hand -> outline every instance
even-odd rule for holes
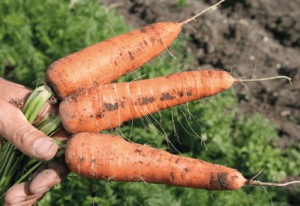
[[[7,192],[5,196],[5,202],[4,206],[25,206],[33,204],[39,201],[43,198],[47,191],[53,187],[61,182],[70,172],[66,164],[58,161],[50,161],[49,163],[41,166],[37,170],[33,175],[31,181],[23,182],[10,188]]]
[[[21,151],[30,157],[42,161],[50,160],[56,154],[58,146],[55,141],[44,134],[32,126],[27,120],[21,111],[25,103],[31,92],[31,90],[23,86],[5,80],[0,77],[0,136],[4,137]],[[36,202],[43,197],[46,192],[52,187],[61,182],[63,178],[70,173],[65,164],[54,161],[50,161],[47,165],[44,165],[37,170],[30,182],[24,182],[9,189],[6,194],[5,199],[5,205],[28,205]],[[52,112],[57,113],[58,109],[47,103],[42,109],[37,118],[36,123],[42,119],[47,113]],[[68,137],[67,133],[62,130],[52,136],[66,143]]]

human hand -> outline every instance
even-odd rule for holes
[[[66,164],[58,161],[50,161],[49,163],[44,165],[40,166],[37,170],[33,175],[30,181],[23,182],[10,188],[7,192],[5,196],[5,201],[4,206],[27,206],[35,203],[39,201],[43,198],[47,191],[53,187],[61,182],[70,172]]]
[[[0,136],[4,137],[21,151],[30,157],[37,160],[44,161],[51,159],[56,154],[58,147],[55,141],[44,134],[32,126],[26,119],[21,110],[31,92],[31,90],[23,86],[5,80],[0,77]],[[22,183],[14,186],[7,191],[5,198],[5,205],[28,205],[36,202],[43,197],[46,192],[52,187],[62,181],[63,178],[68,175],[69,171],[65,164],[54,161],[40,167],[35,173],[31,181]],[[57,113],[58,109],[47,102],[37,117],[36,123],[42,119],[47,113]],[[68,134],[62,130],[52,136],[63,142],[67,142]]]

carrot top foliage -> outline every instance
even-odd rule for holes
[[[149,119],[135,120],[131,129],[131,122],[117,130],[118,135],[128,137],[134,142],[142,144],[146,143],[157,148],[165,148],[170,152],[200,159],[238,169],[247,178],[251,178],[263,168],[265,172],[256,179],[263,181],[280,181],[282,177],[300,173],[300,165],[296,160],[300,159],[300,152],[291,147],[284,151],[280,150],[272,140],[278,139],[274,126],[258,114],[252,117],[238,115],[240,111],[234,90],[231,89],[210,99],[162,111]],[[99,4],[97,0],[85,1],[71,5],[70,1],[48,0],[39,5],[33,0],[19,0],[17,1],[0,1],[0,73],[2,77],[6,78],[33,88],[37,84],[32,82],[37,79],[43,80],[45,69],[55,60],[90,45],[104,40],[114,36],[114,32],[118,35],[127,32],[131,29],[124,23],[123,17],[116,14],[116,10],[109,11],[105,6]],[[270,205],[270,197],[258,188],[246,187],[240,191],[224,192],[211,192],[207,191],[141,183],[122,183],[91,180],[73,175],[73,176],[49,192],[39,204],[44,205],[89,205],[93,202],[103,205],[135,205],[227,205],[231,206],[240,205]],[[192,54],[184,55],[186,37],[181,34],[171,47],[171,52],[176,56],[177,60],[170,56],[168,52],[164,52],[162,56],[144,66],[138,71],[120,78],[118,82],[130,81],[145,74],[145,78],[152,78],[166,75],[191,68],[190,64],[193,60]],[[277,188],[269,187],[268,191],[274,202],[283,205],[292,200],[295,205],[300,204],[296,197],[300,191],[296,191],[295,196],[290,196],[285,188]],[[178,151],[174,150],[165,140],[166,135]],[[204,141],[204,145],[195,133],[199,135]],[[200,121],[196,121],[193,117],[197,117]],[[189,109],[190,115],[185,109]],[[251,196],[245,195],[244,191]]]

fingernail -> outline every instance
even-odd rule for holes
[[[13,198],[13,201],[12,199],[11,204],[16,204],[22,202],[26,200],[24,197],[15,197],[17,198]]]
[[[39,156],[43,154],[46,154],[50,152],[54,154],[55,154],[57,149],[57,145],[55,141],[53,139],[49,138],[42,138],[35,141],[34,146],[35,153]],[[53,150],[55,151],[52,151]]]
[[[42,194],[46,192],[50,189],[47,185],[46,187],[42,187],[35,190],[34,193],[35,194]]]

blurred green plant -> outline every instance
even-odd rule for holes
[[[116,131],[119,135],[128,137],[134,142],[142,144],[146,143],[157,148],[165,148],[172,153],[178,153],[175,148],[184,156],[192,157],[238,169],[247,178],[251,178],[263,168],[264,172],[257,179],[261,181],[280,181],[285,175],[300,174],[299,151],[292,146],[283,151],[278,148],[274,140],[278,139],[275,129],[275,125],[271,125],[267,120],[258,115],[251,117],[239,115],[240,110],[238,104],[235,91],[231,89],[225,92],[205,100],[193,102],[182,106],[161,111],[157,114],[127,123]],[[78,1],[72,5],[66,0],[46,0],[41,3],[31,0],[18,0],[14,1],[4,0],[0,2],[0,66],[1,76],[33,88],[36,83],[31,83],[37,79],[43,81],[45,69],[55,60],[90,45],[104,40],[114,36],[114,32],[118,35],[130,31],[129,27],[125,24],[122,16],[116,14],[116,10],[110,10],[95,0],[85,1]],[[239,190],[230,192],[218,192],[143,183],[124,183],[93,180],[73,175],[47,193],[39,205],[90,205],[93,201],[100,205],[209,205],[213,206],[224,205],[232,206],[241,205],[272,205],[269,196],[259,188],[245,187]],[[137,78],[153,78],[189,69],[194,58],[191,53],[184,54],[187,39],[182,34],[172,45],[170,50],[178,59],[174,59],[166,52],[133,73],[120,78],[117,82],[131,81]],[[300,191],[296,191],[294,196],[289,195],[285,188],[272,188],[266,188],[275,205],[287,205],[290,199],[300,195]],[[167,136],[174,147],[167,143]],[[296,206],[300,202],[295,198]],[[202,23],[202,29],[206,27]]]
[[[176,4],[178,9],[182,7],[185,7],[189,5],[186,0],[177,0]]]
[[[201,29],[203,33],[206,33],[207,31],[205,20],[203,21],[202,21],[201,25]]]

